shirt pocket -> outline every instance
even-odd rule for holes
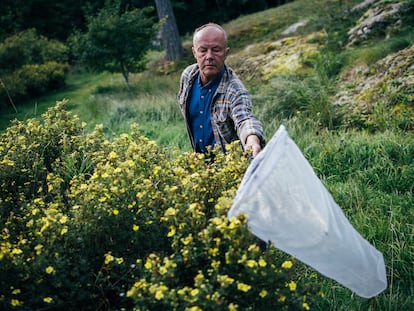
[[[234,123],[229,113],[227,112],[221,112],[219,113],[215,113],[213,116],[214,122],[217,129],[218,133],[226,142],[227,143],[229,143],[237,139],[237,134],[235,130]]]

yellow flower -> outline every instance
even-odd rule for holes
[[[45,271],[47,274],[51,274],[55,272],[55,270],[53,266],[48,266],[45,270]]]
[[[20,289],[14,289],[12,292],[13,295],[16,295],[22,292],[21,291]]]
[[[176,215],[176,211],[175,209],[170,207],[171,208],[168,208],[165,212],[165,216],[174,216]]]
[[[279,297],[278,300],[280,302],[284,302],[286,300],[286,296],[283,296],[283,295]]]
[[[247,284],[243,283],[242,284],[241,282],[237,284],[237,289],[244,292],[248,292],[251,288],[251,286]]]
[[[51,303],[53,300],[53,298],[49,297],[44,297],[43,300],[45,303]]]
[[[282,268],[289,269],[290,269],[293,265],[292,261],[288,260],[286,261],[284,261],[282,265]]]
[[[238,309],[238,305],[236,304],[230,303],[228,306],[229,311],[237,311]]]
[[[125,261],[124,260],[121,256],[120,258],[116,258],[116,260],[117,264],[121,264]]]
[[[218,255],[219,249],[217,248],[211,248],[208,250],[209,254],[211,254],[213,256],[217,256],[217,253]]]
[[[159,269],[160,276],[161,275],[163,275],[167,273],[168,271],[166,266],[161,266]]]
[[[135,224],[133,226],[133,231],[138,231],[139,230],[139,226]]]
[[[175,235],[176,231],[175,227],[174,226],[170,226],[169,228],[170,230],[167,235],[167,237],[171,237]]]
[[[13,248],[13,250],[11,252],[12,255],[18,255],[23,253],[23,251],[21,249],[17,248]]]
[[[302,305],[305,310],[310,310],[310,307],[305,301]]]
[[[104,263],[107,265],[115,259],[114,256],[113,256],[109,253],[107,254],[105,254],[105,258]]]
[[[193,238],[191,234],[186,237],[181,239],[182,243],[185,245],[189,245],[193,240]]]
[[[297,286],[297,284],[293,281],[291,281],[291,282],[287,284],[287,285],[291,291],[295,291]]]
[[[110,158],[108,159],[116,159],[117,157],[117,156],[116,152],[112,151],[110,152],[108,157]]]
[[[160,299],[164,298],[164,291],[165,293],[168,289],[168,287],[164,285],[160,285],[162,286],[159,286],[155,293],[155,298],[158,300],[162,300]]]
[[[118,209],[114,209],[113,211],[113,215],[117,216],[119,214],[119,210]]]
[[[24,303],[21,302],[17,299],[12,299],[11,301],[11,305],[14,307],[20,306]]]
[[[262,297],[263,298],[267,296],[268,294],[269,293],[265,290],[263,290],[259,293],[260,297]]]
[[[66,234],[68,232],[68,228],[66,226],[64,229],[63,227],[60,233],[62,235]]]
[[[197,296],[199,294],[199,290],[197,288],[192,290],[191,289],[190,295],[193,296]]]
[[[146,262],[144,266],[145,268],[149,270],[150,269],[152,268],[152,263],[150,258],[147,258]]]
[[[247,260],[246,264],[249,268],[253,268],[257,266],[257,264],[255,260]]]
[[[260,267],[265,267],[267,265],[266,261],[262,258],[260,258],[258,263]]]
[[[40,255],[42,251],[43,245],[39,244],[34,247],[34,248],[36,252],[37,255]]]

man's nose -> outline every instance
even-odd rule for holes
[[[208,51],[207,49],[206,56],[205,54],[206,59],[213,59],[213,51],[209,49]]]

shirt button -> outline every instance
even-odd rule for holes
[[[199,98],[203,99],[205,97],[203,95]]]
[[[203,111],[201,109],[200,114],[203,114]]]
[[[200,125],[200,128],[203,128],[203,125]]]

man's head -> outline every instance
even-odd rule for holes
[[[219,24],[210,23],[202,26],[196,29],[193,36],[193,46],[192,48],[193,54],[196,59],[199,66],[202,83],[205,84],[213,80],[221,72],[230,49],[227,45],[227,35],[224,29]]]

